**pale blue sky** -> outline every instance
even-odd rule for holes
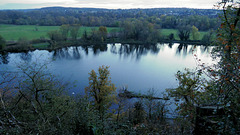
[[[117,9],[122,8],[120,9],[137,8],[151,8],[172,7],[178,7],[199,8],[206,8],[210,9],[214,7],[212,6],[221,0],[0,0],[0,9],[22,9],[37,8],[53,6],[75,7],[80,7],[78,8],[84,7],[105,8],[113,9]]]

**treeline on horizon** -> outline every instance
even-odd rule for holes
[[[218,14],[221,13],[219,10],[207,9],[199,9],[177,8],[166,8],[144,9],[108,9],[86,8],[74,8],[52,7],[37,9],[21,10],[0,10],[0,24],[28,25],[53,26],[60,26],[66,24],[80,24],[83,26],[97,26],[116,27],[120,27],[122,22],[126,20],[133,20],[146,21],[152,24],[154,24],[155,28],[172,29],[176,29],[178,25],[184,23],[188,24],[192,26],[196,26],[200,31],[207,31],[211,29],[216,29],[218,23]]]

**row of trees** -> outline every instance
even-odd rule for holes
[[[48,36],[50,40],[50,44],[52,47],[53,49],[56,45],[57,46],[62,43],[66,44],[66,42],[72,41],[73,43],[77,43],[77,41],[81,40],[82,42],[87,43],[92,42],[97,43],[101,43],[106,41],[107,39],[108,34],[107,27],[101,26],[98,29],[92,28],[90,32],[85,29],[82,35],[80,35],[80,30],[81,26],[78,24],[73,24],[75,25],[62,25],[59,30],[52,31],[48,32]]]
[[[84,30],[82,35],[79,35],[79,33],[80,25],[61,25],[60,30],[52,31],[51,31],[47,34],[51,41],[51,44],[56,44],[60,42],[66,41],[71,38],[72,41],[76,41],[79,40],[85,43],[93,42],[94,43],[112,42],[119,41],[117,42],[126,41],[136,41],[144,43],[156,43],[160,41],[161,39],[160,30],[156,29],[154,25],[145,21],[146,22],[141,22],[137,20],[134,20],[130,21],[126,21],[122,24],[120,29],[113,29],[110,31],[108,31],[107,27],[101,25],[98,29],[92,28],[90,31]]]
[[[197,27],[193,25],[194,26],[192,26],[188,24],[181,24],[183,25],[179,25],[177,28],[178,32],[178,36],[181,41],[186,41],[190,40],[190,35],[191,35],[193,40],[200,40],[200,33]],[[210,36],[209,38],[211,38]]]
[[[51,31],[47,34],[50,39],[52,44],[56,44],[63,41],[67,41],[68,39],[72,39],[72,41],[76,41],[78,40],[82,42],[87,43],[91,42],[92,43],[115,42],[123,42],[125,41],[130,42],[153,43],[155,43],[160,42],[165,40],[170,41],[175,40],[174,34],[173,33],[168,36],[163,36],[161,33],[161,29],[157,29],[157,26],[153,24],[146,21],[141,21],[134,19],[130,19],[132,20],[127,20],[122,23],[120,28],[118,29],[113,29],[109,32],[106,26],[101,26],[97,29],[93,28],[90,31],[85,29],[81,36],[80,34],[79,36],[80,25],[62,25],[59,30],[55,31]],[[204,39],[200,39],[200,32],[199,32],[197,27],[186,24],[181,24],[177,27],[178,32],[178,36],[181,41],[189,41],[190,39],[190,35],[191,37],[194,41],[198,41],[202,40],[202,43],[206,44],[211,42],[213,38],[212,34],[214,33],[210,32],[206,34],[203,38]]]
[[[189,24],[191,26],[195,26],[200,29],[199,30],[203,31],[207,31],[211,29],[215,29],[218,27],[216,27],[219,23],[217,19],[218,18],[210,18],[206,16],[200,16],[193,15],[189,16],[185,16],[183,17],[177,16],[162,16],[159,18],[155,18],[151,20],[152,24],[153,22],[157,24],[159,24],[157,25],[162,27],[160,28],[173,29],[177,29],[178,25],[181,24]]]
[[[125,20],[121,25],[122,30],[120,32],[120,37],[123,41],[126,40],[130,40],[146,42],[156,42],[160,41],[161,37],[159,29],[157,29],[155,25],[146,21],[132,20]]]
[[[146,21],[141,22],[135,19],[130,19],[132,20],[127,20],[122,23],[120,28],[108,28],[104,26],[99,26],[101,27],[91,29],[85,28],[85,30],[81,30],[81,24],[67,25],[63,25],[57,30],[51,31],[47,33],[49,40],[44,38],[37,39],[29,41],[25,38],[20,38],[15,44],[14,48],[8,48],[8,50],[25,51],[33,49],[32,44],[47,42],[49,43],[48,49],[54,49],[67,46],[74,45],[91,44],[89,43],[99,44],[113,42],[117,42],[147,44],[154,44],[160,42],[171,42],[175,40],[176,36],[172,33],[167,36],[161,34],[161,29],[157,29],[157,26],[153,24]],[[184,24],[178,26],[177,33],[180,40],[184,42],[191,42],[191,41],[199,43],[206,45],[210,44],[214,38],[214,32],[212,31],[209,32],[200,39],[200,33],[197,27]],[[1,43],[2,45],[1,50],[4,50],[6,44],[5,40],[1,36]]]
[[[56,41],[67,41],[67,40],[69,36],[70,35],[72,39],[72,40],[76,40],[79,34],[80,25],[76,24],[74,25],[62,25],[60,28],[60,30],[52,31],[51,30],[48,34],[48,38],[49,36],[50,40],[58,42]]]

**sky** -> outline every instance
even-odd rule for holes
[[[29,9],[47,7],[57,6],[70,7],[77,7],[81,8],[83,7],[98,8],[119,9],[140,8],[152,8],[173,7],[180,7],[193,8],[197,8],[212,9],[214,4],[215,4],[221,0],[0,0],[0,9]]]

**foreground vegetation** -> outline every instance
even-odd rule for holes
[[[120,97],[117,95],[116,88],[111,82],[108,67],[101,66],[96,73],[94,70],[89,73],[89,86],[85,88],[85,96],[81,95],[74,95],[72,96],[67,94],[67,85],[64,84],[51,74],[47,72],[46,63],[42,64],[32,63],[21,63],[18,65],[19,73],[15,73],[1,72],[1,79],[0,112],[0,133],[3,134],[83,134],[109,134],[113,133],[120,134],[125,134],[160,133],[166,133],[177,132],[177,129],[169,129],[165,124],[166,122],[164,118],[165,112],[164,103],[150,98],[133,103],[125,97]],[[147,113],[144,108],[146,107],[150,109]],[[126,91],[126,89],[122,87],[122,91]]]

